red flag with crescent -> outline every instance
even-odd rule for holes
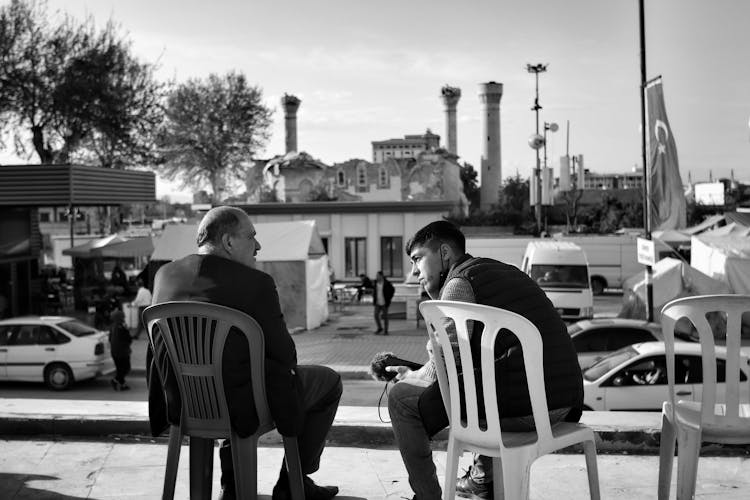
[[[652,231],[656,230],[679,229],[686,227],[686,202],[680,174],[676,147],[673,134],[668,121],[664,100],[661,76],[648,83],[646,87],[647,121],[647,148],[649,189],[651,198],[650,225]]]

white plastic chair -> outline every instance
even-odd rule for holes
[[[676,440],[678,444],[677,500],[690,499],[694,497],[701,441],[730,444],[750,443],[750,405],[747,400],[747,385],[742,392],[742,385],[750,382],[740,382],[740,367],[748,374],[748,359],[741,354],[740,349],[742,313],[750,313],[750,296],[732,295],[710,295],[683,298],[671,301],[663,307],[661,321],[666,346],[667,368],[670,400],[663,404],[658,492],[658,498],[666,500],[669,494]],[[675,325],[682,318],[688,318],[698,331],[701,345],[702,371],[702,401],[675,400],[675,361],[674,338]],[[725,402],[717,401],[716,349],[713,331],[705,314],[719,311],[726,313],[726,375]]]
[[[179,426],[172,425],[170,430],[163,499],[173,500],[182,438],[186,435],[190,436],[190,499],[207,499],[211,497],[214,439],[230,438],[237,499],[257,499],[257,439],[274,428],[266,396],[264,363],[265,359],[263,333],[257,322],[245,313],[224,306],[200,302],[183,301],[163,303],[149,307],[142,313],[155,355],[165,348],[179,387],[182,406]],[[253,396],[260,424],[256,432],[247,438],[240,438],[232,428],[224,388],[222,372],[222,356],[226,339],[232,326],[238,328],[247,338],[250,350],[250,365]],[[283,437],[285,457],[293,500],[304,500],[301,468],[296,437]],[[167,374],[158,373],[163,382]],[[155,335],[157,325],[161,334]]]
[[[495,498],[518,500],[529,498],[530,469],[534,460],[543,455],[582,442],[587,466],[590,495],[592,499],[600,499],[594,431],[581,424],[559,422],[554,427],[550,425],[543,373],[541,336],[537,328],[525,318],[512,312],[488,306],[452,301],[425,301],[419,305],[430,335],[442,398],[449,417],[450,423],[445,485],[443,496],[445,500],[454,498],[459,457],[466,450],[493,457],[493,472]],[[521,343],[536,432],[501,432],[495,381],[494,341],[502,328],[515,333]],[[481,370],[486,419],[480,421],[475,386],[474,367],[469,340],[468,320],[484,324],[481,342]],[[466,402],[465,420],[462,420],[459,387],[459,376],[446,327],[447,318],[453,320],[457,331],[459,352],[463,376],[463,392]]]

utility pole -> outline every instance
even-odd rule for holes
[[[646,153],[647,135],[646,107],[645,96],[647,80],[646,61],[645,24],[644,4],[644,0],[639,0],[639,30],[640,52],[640,77],[641,83],[640,87],[641,115],[641,146],[644,182],[643,190],[644,196],[644,227],[646,239],[651,240],[651,204],[650,181],[650,170]],[[646,319],[650,322],[654,320],[653,301],[653,271],[652,266],[648,265],[646,269]]]
[[[536,150],[536,162],[535,175],[536,179],[535,186],[531,188],[536,190],[535,205],[535,213],[537,232],[539,235],[541,232],[541,224],[542,210],[541,199],[542,195],[541,184],[541,176],[540,153],[538,147]],[[543,109],[539,102],[539,73],[546,72],[548,65],[539,63],[535,65],[527,64],[527,72],[535,74],[535,98],[534,105],[530,110],[535,111],[536,119],[536,125],[535,132],[538,137],[539,133],[539,111]]]

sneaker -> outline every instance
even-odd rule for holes
[[[493,482],[479,483],[475,482],[471,477],[471,473],[472,467],[470,467],[463,476],[458,478],[456,484],[456,491],[457,497],[464,498],[468,498],[474,500],[493,500]]]
[[[376,335],[382,334],[380,333],[384,331],[382,330],[384,329],[380,328],[378,329],[373,333]]]
[[[132,389],[125,383],[124,383],[120,386],[119,390],[122,391],[126,391]]]
[[[112,388],[116,391],[120,391],[121,387],[118,381],[114,379],[111,379],[110,382],[112,386]]]

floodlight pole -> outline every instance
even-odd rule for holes
[[[639,0],[639,28],[640,50],[640,69],[641,83],[640,87],[641,111],[641,147],[643,171],[644,223],[645,238],[651,240],[651,226],[650,171],[646,152],[647,136],[646,102],[645,98],[647,81],[646,60],[645,23],[644,0]],[[654,320],[653,301],[653,285],[652,281],[653,273],[652,265],[646,265],[646,319],[650,322]]]
[[[530,189],[536,189],[536,194],[535,213],[537,234],[541,234],[541,222],[542,210],[541,197],[542,193],[541,184],[541,177],[540,154],[538,147],[536,150],[536,167],[535,169],[536,181],[534,186],[530,186]],[[539,63],[535,65],[527,64],[527,72],[535,74],[535,98],[534,105],[530,110],[535,111],[536,119],[536,135],[539,135],[539,111],[543,109],[539,102],[539,73],[545,72],[548,65]]]

